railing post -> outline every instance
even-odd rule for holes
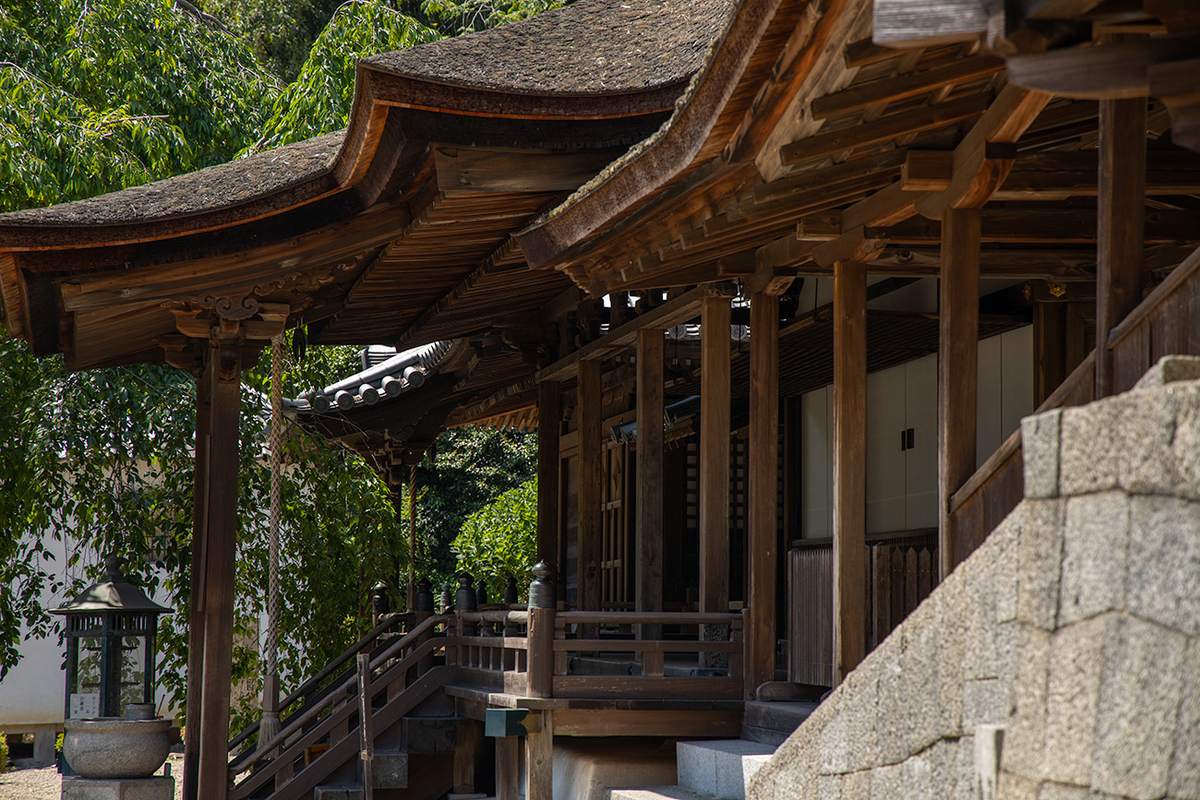
[[[390,613],[390,606],[387,594],[387,586],[381,581],[375,584],[372,591],[372,627],[377,626],[384,617]]]
[[[454,610],[454,600],[453,589],[450,583],[446,583],[442,586],[440,600],[441,608],[440,610],[442,614],[448,614]]]
[[[363,652],[357,655],[357,669],[359,689],[360,741],[361,748],[360,753],[363,786],[366,800],[374,800],[373,758],[374,754],[374,737],[372,693],[372,682],[369,653]]]
[[[505,606],[509,608],[518,603],[518,596],[517,582],[515,578],[510,576],[506,579],[503,602]]]
[[[475,592],[477,608],[488,604],[489,600],[487,590],[487,583],[485,578],[482,577],[478,580]]]
[[[545,562],[539,561],[533,568],[535,579],[530,586],[528,616],[528,691],[530,696],[545,698],[553,696],[555,609],[556,601],[553,584],[550,580],[551,569]]]
[[[417,585],[418,589],[415,597],[413,629],[414,629],[434,614],[434,601],[431,581],[427,578],[421,578]],[[419,661],[412,674],[413,680],[428,671],[433,665],[433,656],[429,655]],[[431,636],[431,632],[427,631],[418,637],[414,645],[414,649],[423,644]]]

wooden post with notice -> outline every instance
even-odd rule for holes
[[[371,697],[372,691],[370,656],[369,652],[359,652],[357,656],[358,693],[359,701],[358,707],[360,720],[360,751],[361,771],[365,800],[374,800],[374,778],[373,769],[374,747],[373,712]]]

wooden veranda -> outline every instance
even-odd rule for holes
[[[196,497],[188,700],[198,734],[187,738],[187,798],[307,797],[319,780],[359,758],[359,727],[390,730],[424,699],[442,693],[474,720],[490,709],[528,709],[528,800],[550,798],[549,759],[556,735],[736,735],[744,702],[837,685],[932,587],[966,558],[1022,497],[1020,416],[1123,392],[1163,353],[1200,353],[1200,180],[1194,80],[1200,20],[1185,0],[999,3],[946,0],[912,16],[905,0],[707,0],[691,3],[585,1],[502,29],[362,61],[348,130],[197,173],[65,206],[0,216],[0,284],[5,326],[42,354],[62,352],[73,369],[165,361],[197,375]],[[379,375],[301,399],[295,417],[367,457],[397,487],[445,427],[470,424],[538,426],[538,555],[557,594],[544,605],[411,611],[385,621],[356,648],[373,653],[360,676],[346,655],[285,699],[284,734],[230,758],[228,726],[240,370],[277,331],[304,324],[315,342],[439,347],[406,376]],[[496,744],[504,795],[515,793],[516,739]],[[461,777],[475,740],[428,755]],[[984,381],[991,370],[1017,379],[1022,397],[1005,412],[998,382]],[[986,347],[1019,334],[1020,355],[989,363]],[[879,488],[897,463],[906,483],[890,495]],[[625,674],[586,674],[607,658]],[[413,610],[422,607],[414,575],[406,594]]]

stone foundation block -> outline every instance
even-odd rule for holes
[[[1168,355],[1163,357],[1143,375],[1134,386],[1136,390],[1161,387],[1175,382],[1200,380],[1200,357],[1183,355]]]
[[[1120,617],[1108,633],[1104,648],[1104,660],[1091,771],[1091,788],[1112,794],[1142,799],[1159,798],[1166,794],[1173,742],[1181,690],[1185,637],[1169,629],[1133,617]]]
[[[313,800],[364,800],[365,796],[365,792],[363,788],[359,787],[343,786],[319,786],[314,789]]]
[[[1131,541],[1137,544],[1129,548],[1127,609],[1135,615],[1158,622],[1190,636],[1200,634],[1200,503],[1166,497],[1134,497],[1131,501]]]
[[[1024,469],[1024,490],[1026,498],[1051,498],[1059,496],[1060,437],[1062,409],[1055,410],[1024,418],[1021,423],[1021,438]]]
[[[1047,696],[1045,761],[1047,777],[1065,784],[1090,785],[1091,749],[1098,705],[1104,644],[1112,627],[1116,624],[1115,615],[1105,615],[1065,627],[1052,635]]]
[[[1110,490],[1118,486],[1120,452],[1117,431],[1121,430],[1126,405],[1121,395],[1092,403],[1086,406],[1063,409],[1061,420],[1060,460],[1058,486],[1059,495],[1070,496]]]
[[[1088,618],[1107,611],[1124,608],[1127,555],[1129,547],[1129,497],[1122,492],[1108,492],[1070,499],[1067,504],[1065,539],[1062,557],[1062,580],[1058,620],[1059,626]]]
[[[1017,552],[1017,601],[1016,618],[1046,630],[1054,630],[1060,587],[1060,563],[1063,544],[1063,519],[1065,502],[1061,500],[1026,500],[1026,520],[1019,533]]]
[[[62,780],[61,800],[174,800],[174,778],[160,776],[138,779],[87,779],[76,776],[64,776]]]
[[[1200,636],[1191,641],[1185,654],[1180,692],[1181,696],[1174,737],[1174,749],[1170,769],[1169,796],[1192,800],[1200,798]]]

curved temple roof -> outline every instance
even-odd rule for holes
[[[703,64],[714,31],[720,28],[731,7],[729,0],[665,0],[655,3],[608,3],[582,0],[566,8],[542,13],[521,23],[443,41],[428,46],[391,52],[365,59],[366,66],[406,76],[498,91],[561,95],[579,94],[596,95],[638,91],[684,82]]]
[[[177,358],[183,364],[179,331],[198,336],[198,323],[224,308],[248,308],[245,299],[287,311],[286,325],[311,324],[313,342],[398,345],[406,347],[483,332],[499,315],[534,314],[571,286],[563,273],[529,271],[510,234],[556,204],[606,164],[659,127],[707,55],[733,4],[730,0],[580,0],[568,7],[490,31],[360,61],[348,129],[172,179],[59,206],[0,215],[0,305],[7,330],[30,341],[37,355],[63,351],[72,369]],[[520,296],[505,302],[504,290]]]

